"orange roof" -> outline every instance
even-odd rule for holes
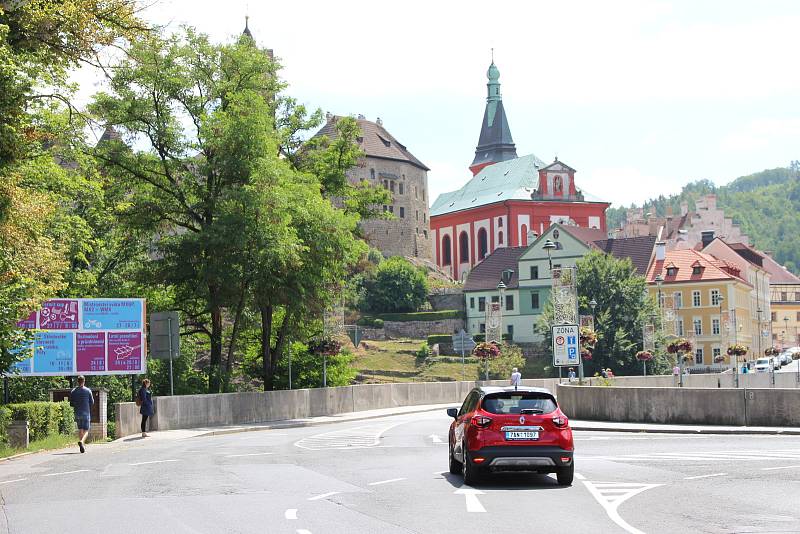
[[[655,284],[655,278],[659,273],[664,279],[664,283],[699,282],[703,281],[726,280],[736,280],[749,285],[741,276],[739,268],[723,260],[718,259],[710,255],[691,249],[668,251],[664,260],[655,260],[647,273],[647,280],[649,284]],[[677,267],[677,272],[673,275],[667,276],[667,267]],[[699,274],[694,274],[694,267],[701,267]]]

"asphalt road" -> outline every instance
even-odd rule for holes
[[[0,531],[19,533],[289,533],[304,534],[353,533],[534,532],[553,533],[800,532],[800,436],[729,436],[576,432],[576,479],[572,487],[558,487],[552,475],[495,475],[474,488],[463,486],[460,477],[447,474],[447,417],[444,413],[432,412],[315,427],[264,431],[188,439],[136,438],[111,444],[91,445],[83,456],[74,448],[0,463]]]

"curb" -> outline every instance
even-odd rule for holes
[[[794,429],[782,430],[735,428],[700,428],[696,429],[686,428],[666,428],[662,429],[656,428],[613,427],[604,427],[588,425],[572,426],[572,430],[583,431],[599,431],[606,432],[639,433],[676,434],[696,434],[719,435],[800,435],[800,429]]]

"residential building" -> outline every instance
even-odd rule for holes
[[[800,345],[800,278],[775,261],[767,255],[764,262],[765,268],[771,273],[770,292],[771,313],[770,318],[772,346],[782,348],[787,348]]]
[[[361,131],[357,141],[364,155],[357,165],[347,172],[348,180],[355,185],[364,181],[374,186],[381,186],[389,190],[392,196],[391,203],[381,207],[384,211],[392,213],[394,218],[362,220],[359,224],[367,242],[387,256],[400,256],[430,259],[433,246],[429,228],[428,190],[427,173],[429,168],[418,159],[401,143],[386,130],[380,118],[373,122],[366,119],[360,114],[356,120]],[[316,135],[336,138],[336,122],[342,118],[328,113],[326,123]]]
[[[558,222],[606,231],[605,212],[610,204],[593,197],[578,188],[575,181],[575,170],[557,159],[549,166],[533,154],[518,158],[500,93],[499,71],[493,62],[488,69],[488,95],[478,143],[470,170],[474,176],[459,190],[441,194],[432,205],[430,226],[434,246],[432,254],[437,265],[454,278],[463,280],[474,266],[499,248],[526,246],[553,224]]]
[[[666,251],[666,243],[660,242],[655,246],[655,259],[648,271],[647,278],[650,293],[656,298],[663,311],[665,334],[689,338],[694,341],[695,352],[693,365],[713,365],[717,355],[725,359],[720,365],[732,365],[726,353],[730,344],[739,343],[752,348],[754,339],[752,330],[751,301],[752,288],[737,265],[693,249]],[[659,275],[664,279],[660,284],[655,279]]]
[[[608,239],[603,230],[564,225],[557,223],[549,227],[526,247],[502,247],[494,251],[470,271],[464,285],[468,330],[472,335],[485,332],[485,307],[492,302],[500,302],[503,319],[504,332],[518,342],[539,342],[543,337],[536,332],[545,305],[549,299],[551,286],[550,265],[554,268],[571,267],[591,250],[603,251],[619,258],[630,258],[638,275],[645,276],[652,257],[655,238],[649,236],[631,239]],[[497,286],[502,279],[506,287],[502,301]],[[548,241],[552,241],[556,247],[548,253],[543,245]]]

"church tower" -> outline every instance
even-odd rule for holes
[[[478,144],[476,148],[475,157],[470,167],[474,177],[482,169],[491,164],[518,158],[503,105],[502,98],[500,93],[499,72],[493,60],[487,72],[488,84],[487,82],[488,96]]]

